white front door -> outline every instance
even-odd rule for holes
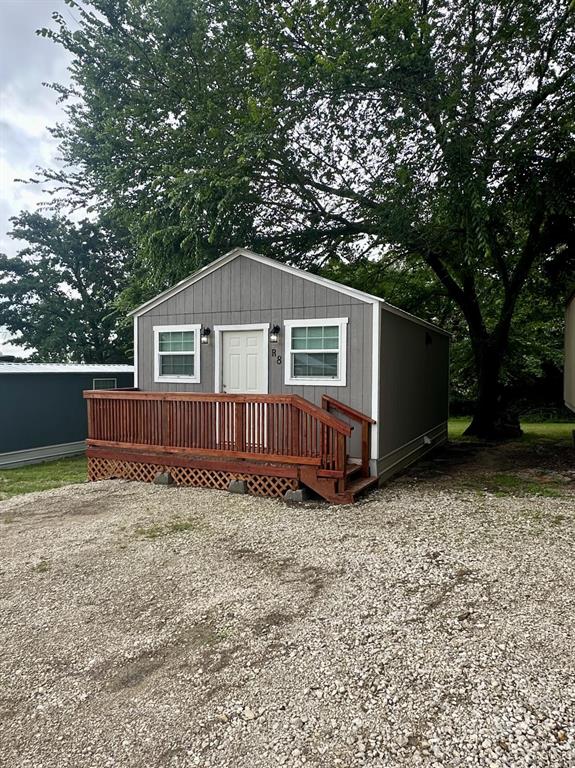
[[[263,330],[227,330],[222,332],[222,392],[233,394],[251,393],[267,393],[267,377],[264,364],[267,351],[265,343],[265,334]]]

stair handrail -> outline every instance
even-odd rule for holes
[[[322,397],[322,408],[329,412],[330,407],[344,414],[349,418],[361,423],[361,475],[367,478],[370,474],[369,464],[370,458],[370,425],[377,423],[373,418],[339,401],[331,396],[323,394]]]

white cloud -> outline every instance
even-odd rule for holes
[[[34,210],[39,202],[45,199],[40,186],[17,183],[16,178],[26,179],[32,176],[37,166],[56,167],[58,154],[56,143],[47,128],[66,119],[61,106],[57,104],[57,93],[43,86],[43,82],[68,82],[68,53],[49,40],[34,34],[38,28],[54,25],[50,16],[55,10],[67,17],[71,13],[62,0],[0,0],[0,250],[12,256],[24,245],[5,236],[11,226],[8,219],[23,210]]]

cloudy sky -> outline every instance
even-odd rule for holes
[[[43,82],[68,82],[67,54],[51,41],[37,36],[35,32],[38,28],[53,26],[52,13],[58,11],[73,23],[71,12],[62,0],[0,0],[0,251],[13,256],[23,244],[8,238],[6,233],[10,228],[9,218],[23,209],[33,210],[42,195],[38,187],[16,183],[14,178],[27,178],[32,175],[36,166],[52,166],[56,165],[57,149],[46,128],[63,119],[62,111],[56,103],[57,94],[43,86]],[[8,346],[3,341],[0,328],[0,353],[9,354]]]

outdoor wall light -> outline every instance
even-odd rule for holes
[[[280,326],[276,324],[271,327],[269,335],[269,339],[270,343],[275,343],[279,342]]]
[[[200,340],[202,344],[208,344],[209,342],[209,337],[211,333],[211,329],[208,327],[202,326],[200,330]]]

